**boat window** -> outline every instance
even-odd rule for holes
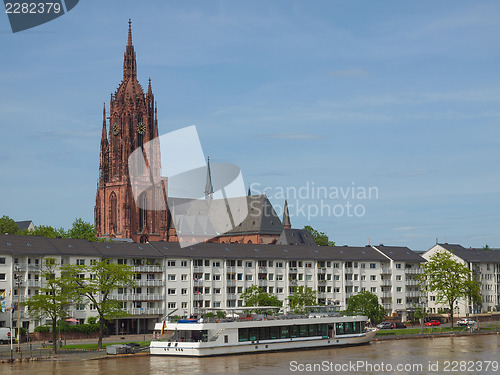
[[[239,342],[242,342],[249,341],[249,332],[248,328],[242,328],[238,329],[239,338]]]
[[[269,327],[260,327],[259,330],[259,340],[268,340],[270,338],[269,331]]]
[[[270,339],[278,339],[280,336],[280,327],[276,327],[278,326],[274,327],[270,327]]]
[[[289,327],[287,326],[282,326],[280,330],[281,332],[281,338],[289,338],[290,336]]]
[[[324,338],[328,338],[328,324],[321,324],[322,337]]]
[[[291,337],[294,338],[298,336],[299,327],[295,325],[291,327]]]
[[[308,325],[301,325],[299,328],[299,336],[302,337],[307,337],[308,335]]]
[[[313,324],[309,326],[309,335],[312,336],[316,336],[317,334],[317,325]]]
[[[259,328],[255,327],[253,327],[249,329],[249,340],[252,341],[257,341],[258,339]]]

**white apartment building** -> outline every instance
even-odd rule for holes
[[[422,255],[427,261],[437,252],[449,251],[452,255],[453,259],[465,265],[472,271],[474,276],[479,283],[482,301],[481,305],[476,305],[467,300],[463,299],[458,300],[455,306],[454,311],[455,316],[496,311],[500,309],[500,250],[486,250],[474,248],[465,248],[458,244],[451,244],[445,243],[435,245]],[[448,307],[438,302],[435,295],[429,294],[429,299],[428,306],[431,313],[436,313],[441,309],[447,309]]]
[[[35,294],[43,281],[40,277],[40,267],[45,257],[55,257],[60,264],[90,264],[92,260],[108,259],[112,262],[131,265],[136,273],[136,287],[117,288],[112,297],[122,302],[122,307],[129,315],[108,324],[109,333],[139,333],[152,331],[154,324],[165,316],[177,316],[187,317],[199,314],[202,309],[244,306],[240,296],[250,285],[257,285],[268,293],[276,295],[287,306],[287,299],[297,287],[303,285],[318,291],[318,302],[346,306],[350,297],[363,290],[370,291],[378,296],[388,315],[397,315],[406,320],[422,301],[414,276],[420,272],[420,265],[425,260],[406,247],[375,246],[357,247],[341,247],[203,243],[181,249],[178,243],[166,242],[135,243],[117,242],[92,242],[70,239],[49,239],[32,236],[17,236],[1,235],[0,240],[0,293],[6,291],[6,304],[8,308],[19,299],[23,301]],[[69,307],[68,316],[84,322],[96,313],[92,306],[75,305]],[[31,319],[26,310],[21,310],[20,324],[31,331],[38,325],[46,323]],[[10,311],[0,313],[0,326],[10,326]],[[21,283],[17,286],[13,276],[16,272],[21,275]],[[17,313],[12,315],[14,328],[17,324]]]

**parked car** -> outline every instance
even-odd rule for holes
[[[456,322],[457,326],[471,326],[475,324],[476,322],[473,320],[469,318],[463,318],[459,320],[458,319],[457,324]]]
[[[441,323],[437,320],[431,320],[427,322],[426,321],[425,326],[439,326]]]
[[[392,329],[393,327],[392,328],[392,323],[390,322],[382,322],[380,323],[376,326],[376,327],[380,329]]]
[[[12,333],[12,337],[15,337],[15,333],[9,328],[4,327],[0,327],[0,344],[1,344],[9,343],[10,341],[11,335]]]
[[[407,328],[405,324],[401,322],[396,322],[392,324],[392,328],[396,329]]]

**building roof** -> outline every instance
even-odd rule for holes
[[[301,245],[314,246],[318,246],[315,241],[310,232],[306,229],[298,229],[284,228],[278,239],[276,243],[278,245]]]
[[[160,241],[147,243],[109,242],[92,242],[80,239],[58,238],[50,239],[38,236],[0,235],[0,254],[35,256],[84,256],[102,258],[112,257],[117,258],[210,258],[225,259],[266,259],[289,260],[328,260],[351,261],[373,261],[388,262],[387,258],[372,247],[339,247],[323,246],[289,245],[240,244],[232,243],[199,243],[182,249],[178,242],[164,242]]]
[[[468,262],[475,263],[500,263],[500,251],[496,249],[494,250],[487,250],[475,248],[465,248],[458,244],[451,244],[446,243],[442,244],[437,244],[451,252],[455,255]]]
[[[377,246],[373,246],[373,248],[377,249],[385,255],[394,261],[415,262],[426,262],[426,260],[421,256],[407,247],[388,246],[381,245]]]
[[[29,229],[30,225],[33,225],[33,222],[31,220],[27,220],[25,221],[17,221],[15,222],[17,225],[20,231],[27,229]]]

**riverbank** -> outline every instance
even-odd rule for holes
[[[53,361],[66,361],[70,362],[87,361],[120,358],[131,358],[149,356],[149,351],[131,354],[108,355],[105,349],[100,350],[70,349],[63,348],[59,349],[57,354],[52,354],[50,347],[42,347],[40,343],[33,343],[30,351],[27,344],[23,344],[21,354],[14,351],[12,361],[11,358],[10,345],[0,345],[0,364],[6,364],[14,362]],[[390,335],[376,336],[371,342],[419,339],[431,339],[447,337],[465,337],[469,336],[474,337],[492,335],[500,335],[500,331],[475,331],[473,332],[439,332],[402,335]],[[130,342],[139,342],[151,337],[140,335],[129,335],[127,336],[111,336],[103,339],[103,344],[116,344]],[[82,345],[96,342],[96,339],[86,339],[84,340],[78,340],[68,341],[66,345]]]

